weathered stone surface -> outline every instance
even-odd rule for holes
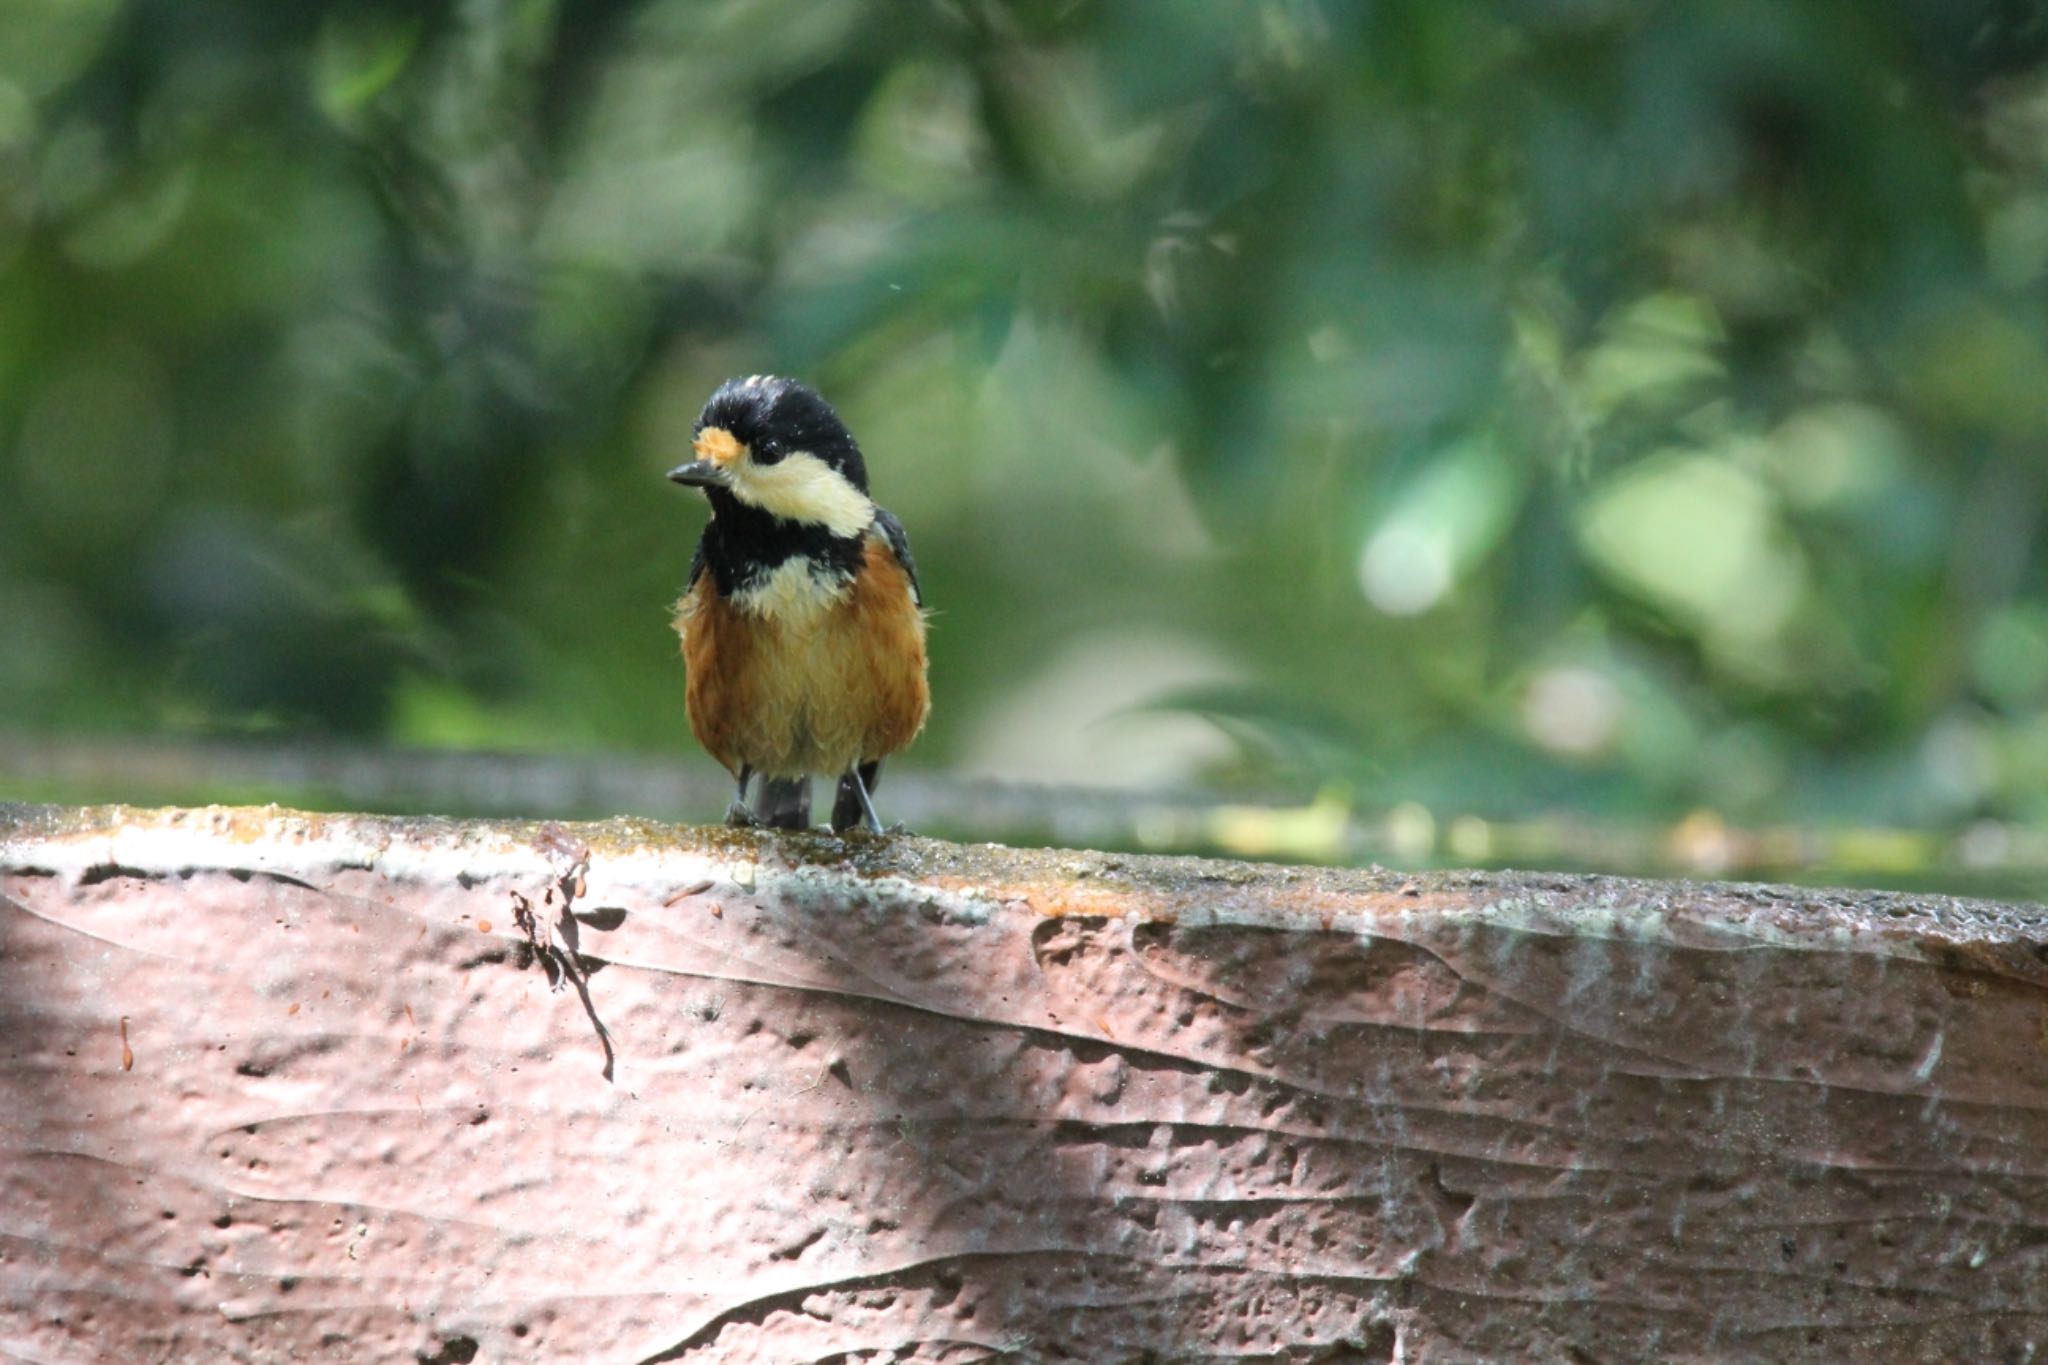
[[[1361,873],[656,827],[479,825],[231,810],[49,812],[0,809],[0,1353],[27,1360],[965,1360],[2028,1359],[2048,1343],[2048,919],[2036,910],[1922,897],[1502,875]],[[548,922],[581,872],[570,922],[582,968],[559,994],[512,914],[520,895]]]

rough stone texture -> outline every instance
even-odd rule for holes
[[[489,825],[248,811],[0,810],[0,1354],[19,1360],[1336,1360],[2035,1359],[2048,1331],[2048,923],[2039,910],[1921,897],[1547,876],[1361,873],[662,827]],[[541,920],[531,941],[514,918],[517,892]]]

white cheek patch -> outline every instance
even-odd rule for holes
[[[730,465],[732,495],[743,502],[790,521],[823,525],[839,538],[861,534],[874,518],[873,502],[836,471],[812,454],[797,452],[772,465],[760,465],[748,458]]]

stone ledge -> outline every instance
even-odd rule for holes
[[[1935,897],[1509,874],[1364,872],[656,826],[477,823],[233,810],[10,809],[0,823],[0,1350],[30,1359],[794,1361],[874,1350],[893,1360],[1246,1360],[2018,1358],[2048,1339],[2048,911]]]

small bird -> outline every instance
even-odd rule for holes
[[[674,615],[687,671],[687,708],[693,732],[705,749],[737,778],[738,792],[727,813],[728,824],[808,827],[811,775],[838,778],[831,824],[836,833],[862,823],[871,834],[883,833],[872,799],[882,759],[906,747],[923,727],[929,707],[923,602],[906,534],[897,519],[870,500],[864,459],[851,433],[819,394],[791,379],[759,375],[726,381],[709,398],[694,424],[694,460],[669,471],[667,479],[703,490],[712,509]],[[759,808],[748,807],[748,785],[756,773],[762,777]]]

